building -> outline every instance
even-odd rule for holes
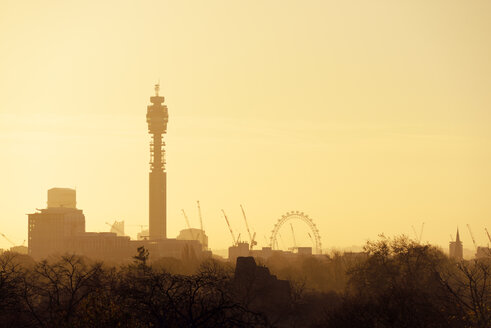
[[[44,258],[51,254],[66,251],[66,242],[85,232],[85,217],[82,210],[68,207],[55,207],[53,203],[46,209],[42,209],[37,212],[32,214],[28,214],[28,254],[36,259]]]
[[[286,280],[279,280],[276,276],[271,274],[268,268],[264,266],[258,266],[253,257],[238,257],[236,260],[235,272],[231,287],[238,298],[247,299],[248,309],[257,312],[265,311],[278,317],[285,317],[284,309],[291,304],[291,289],[290,282]]]
[[[85,232],[85,216],[82,210],[68,206],[65,207],[64,203],[48,201],[48,208],[39,210],[36,213],[28,214],[28,254],[32,257],[37,260],[46,258],[51,255],[59,255],[67,253],[72,253],[87,256],[95,259],[119,261],[131,256],[135,252],[129,245],[130,237],[120,237],[115,233],[107,233]],[[48,197],[51,190],[64,190],[65,194],[69,194],[75,197],[75,191],[68,193],[66,188],[53,188],[48,191]],[[76,199],[70,199],[71,204],[76,204]]]
[[[149,238],[149,230],[147,229],[142,229],[141,231],[137,233],[137,240],[148,240]]]
[[[163,239],[159,240],[132,240],[127,236],[119,236],[114,232],[85,232],[85,216],[81,209],[66,207],[61,206],[38,210],[35,214],[28,214],[28,254],[36,260],[44,259],[52,255],[61,255],[66,253],[86,256],[94,259],[115,262],[131,261],[136,252],[137,248],[142,246],[148,249],[150,254],[150,259],[156,259],[162,257],[172,257],[180,259],[209,257],[211,255],[203,253],[201,243],[196,240]]]
[[[244,242],[238,242],[236,245],[229,247],[228,252],[228,258],[231,263],[235,264],[237,258],[240,257],[247,257],[250,255],[249,244],[250,243]]]
[[[312,247],[297,247],[297,251],[298,255],[312,256]]]
[[[476,250],[476,255],[474,256],[478,259],[489,258],[491,258],[491,248],[490,250],[489,246],[478,246]]]
[[[179,240],[196,240],[200,242],[203,248],[203,250],[207,250],[208,248],[208,236],[206,235],[204,230],[193,228],[191,228],[187,229],[182,229],[176,239]]]
[[[457,227],[456,239],[455,241],[451,241],[449,244],[449,257],[458,260],[462,260],[463,258],[463,244],[460,239],[458,228]]]
[[[13,253],[25,254],[26,256],[28,253],[28,248],[25,246],[22,245],[18,246],[14,246],[10,247],[9,251]]]
[[[124,220],[122,221],[114,221],[114,222],[111,226],[110,232],[115,233],[119,236],[125,236],[124,221]]]

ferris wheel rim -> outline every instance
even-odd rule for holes
[[[281,216],[275,224],[270,239],[270,246],[272,250],[275,249],[275,244],[277,244],[277,235],[281,227],[288,221],[297,219],[306,223],[312,232],[314,236],[313,240],[315,241],[315,250],[317,254],[322,254],[322,245],[319,231],[317,227],[313,221],[308,215],[303,212],[297,211],[291,211]]]

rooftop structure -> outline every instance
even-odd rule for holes
[[[59,207],[68,208],[76,209],[76,190],[68,188],[52,188],[48,190],[48,194],[47,207],[50,208],[61,208]]]

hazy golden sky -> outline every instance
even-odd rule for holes
[[[185,224],[179,210],[184,207],[195,227],[198,223],[195,201],[200,199],[210,246],[218,250],[231,244],[231,238],[219,209],[226,210],[236,233],[246,234],[238,204],[243,204],[261,247],[276,221],[285,211],[298,210],[308,213],[318,225],[325,248],[359,245],[381,233],[412,235],[411,225],[425,223],[424,240],[446,247],[458,224],[465,248],[473,248],[465,224],[470,223],[479,244],[487,243],[484,227],[491,228],[491,1],[412,0],[294,1],[34,1],[0,0],[0,231],[19,244],[27,237],[27,214],[46,206],[46,190],[52,187],[77,187],[78,207],[85,211],[88,231],[107,231],[106,221],[123,219],[128,224],[148,224],[148,137],[145,116],[154,85],[159,77],[170,115],[167,135],[168,203],[168,236],[175,237]],[[308,240],[299,223],[297,240],[307,246]],[[141,228],[128,225],[125,229],[133,235]],[[0,249],[11,246],[0,238]],[[285,244],[291,234],[285,226]]]

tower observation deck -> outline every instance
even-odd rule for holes
[[[151,240],[162,239],[166,239],[166,183],[165,160],[165,142],[161,139],[167,130],[168,114],[167,106],[163,104],[166,98],[159,96],[160,87],[158,83],[155,87],[155,96],[150,98],[151,105],[147,106],[147,113],[146,118],[148,126],[149,134],[151,134],[150,151],[149,195],[149,236]]]

